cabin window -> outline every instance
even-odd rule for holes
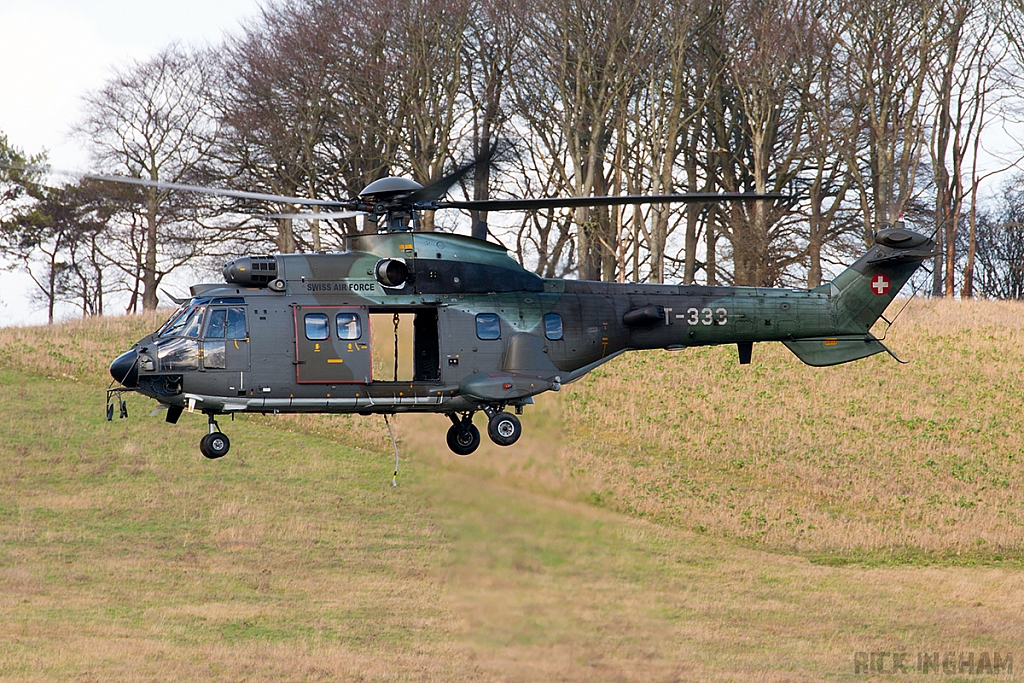
[[[500,339],[500,320],[498,314],[488,313],[481,313],[476,316],[476,330],[478,338],[482,340],[495,340]]]
[[[561,316],[556,313],[549,313],[544,316],[545,337],[550,340],[561,340],[563,337],[563,328]]]
[[[361,327],[359,315],[355,313],[338,313],[336,317],[337,334],[338,340],[358,340],[361,336]]]
[[[304,318],[305,330],[306,339],[314,341],[329,339],[329,321],[326,314],[316,313],[306,314]]]

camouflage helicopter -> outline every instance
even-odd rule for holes
[[[320,219],[364,213],[377,220],[378,233],[348,236],[343,252],[240,257],[224,265],[224,282],[192,285],[190,298],[158,329],[113,361],[109,369],[117,386],[108,389],[107,418],[112,419],[116,395],[122,417],[128,416],[122,393],[134,390],[167,406],[166,421],[174,425],[185,410],[205,413],[209,428],[199,445],[204,457],[222,458],[231,445],[215,418],[234,413],[444,413],[451,421],[446,444],[459,456],[475,452],[482,438],[472,419],[478,410],[487,414],[487,434],[496,445],[509,446],[521,437],[520,413],[542,392],[555,391],[628,350],[736,344],[740,364],[750,364],[753,342],[782,342],[805,364],[827,367],[889,350],[869,330],[934,247],[933,240],[897,225],[877,231],[872,248],[831,282],[809,290],[752,287],[636,284],[543,278],[523,268],[505,249],[474,230],[475,237],[418,230],[421,211],[448,209],[495,211],[670,202],[765,201],[778,196],[742,194],[687,194],[461,201],[441,199],[473,163],[426,187],[408,179],[389,177],[372,182],[354,201],[312,200],[118,177],[92,176],[96,179],[318,207]],[[394,348],[376,349],[369,331],[380,324],[394,329]],[[374,370],[374,358],[394,351],[394,365],[386,371]],[[411,342],[399,347],[399,324],[411,327]]]

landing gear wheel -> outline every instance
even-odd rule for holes
[[[453,424],[448,430],[446,439],[449,447],[454,453],[461,456],[465,456],[471,454],[479,447],[481,440],[481,436],[479,431],[475,425],[468,421],[464,421],[457,424]]]
[[[220,432],[213,432],[205,436],[201,439],[200,446],[201,453],[206,457],[210,459],[216,459],[222,457],[227,454],[230,448],[230,442],[227,436]]]
[[[513,444],[520,438],[522,431],[521,423],[517,417],[509,413],[503,412],[498,412],[491,417],[488,423],[488,434],[492,441],[501,446],[508,446]]]

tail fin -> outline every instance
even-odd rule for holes
[[[817,366],[833,365],[863,358],[888,349],[869,332],[872,326],[925,259],[934,256],[935,242],[929,238],[906,229],[897,227],[880,230],[875,237],[875,246],[831,282],[814,290],[830,294],[833,304],[835,336],[784,341],[785,345],[806,364]]]

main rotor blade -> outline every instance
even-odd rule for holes
[[[551,208],[599,207],[603,206],[674,203],[707,203],[740,201],[777,200],[786,199],[787,195],[775,194],[729,193],[688,193],[682,194],[598,196],[555,198],[488,200],[444,201],[432,202],[428,208],[439,209],[450,208],[486,211],[532,211]]]
[[[85,174],[84,178],[99,181],[129,184],[167,190],[172,190],[224,196],[235,198],[313,206],[321,206],[339,208],[355,207],[355,202],[349,202],[313,199],[234,190],[152,180],[122,176],[111,176],[91,174]]]
[[[408,200],[415,203],[435,201],[446,195],[449,189],[477,166],[482,163],[489,163],[494,153],[494,148],[481,154],[471,161],[457,168],[452,172],[432,183],[416,191],[409,196]]]
[[[317,212],[293,213],[265,214],[264,217],[275,219],[316,220],[323,219],[344,219],[366,215],[366,212],[356,211],[336,211],[332,212]]]

